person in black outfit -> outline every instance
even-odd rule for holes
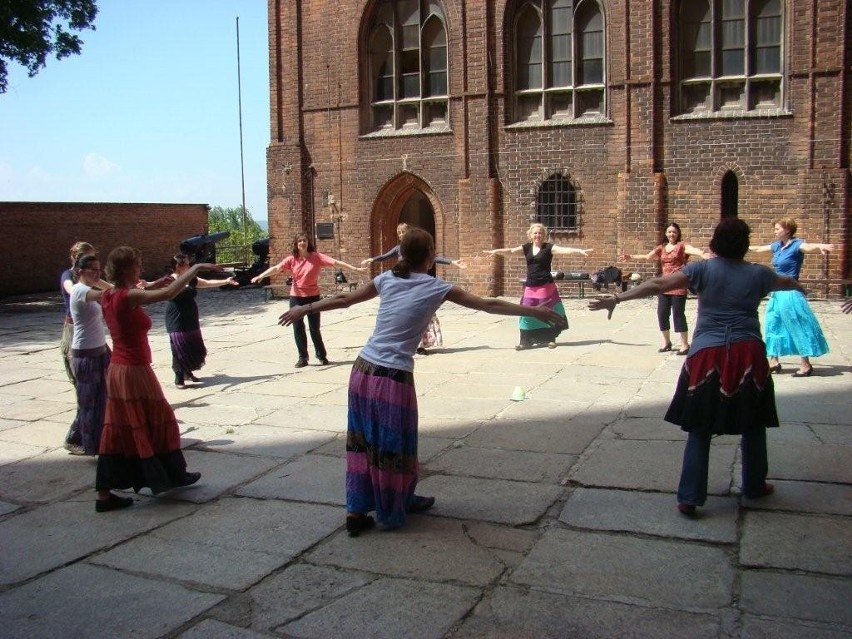
[[[175,386],[182,389],[186,388],[185,378],[195,382],[201,381],[192,373],[204,365],[207,352],[200,329],[198,308],[195,299],[198,288],[213,288],[228,285],[238,286],[238,282],[232,277],[226,279],[212,280],[194,277],[179,295],[168,301],[165,316],[166,329],[169,335],[172,354],[172,368],[175,374]],[[189,269],[190,258],[184,254],[178,254],[172,258],[173,278],[179,277]]]

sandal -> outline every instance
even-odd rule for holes
[[[375,521],[372,516],[361,514],[349,514],[346,518],[346,528],[347,532],[350,537],[356,537],[363,531],[374,527]]]
[[[685,347],[687,348],[680,349],[675,353],[680,356],[684,356],[688,355],[689,349],[689,347]]]
[[[420,513],[430,509],[435,503],[435,497],[427,497],[415,495],[410,503],[406,508],[406,512],[410,514],[413,513]]]
[[[662,353],[667,352],[672,350],[672,346],[671,342],[667,342],[662,348],[659,348],[657,352]]]

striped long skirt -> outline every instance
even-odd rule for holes
[[[551,282],[540,286],[525,286],[520,303],[525,306],[544,306],[554,311],[567,319],[564,327],[553,327],[534,318],[523,316],[519,318],[520,338],[520,345],[525,347],[553,342],[563,330],[568,329],[567,316],[555,283]]]
[[[378,366],[358,357],[350,374],[347,443],[346,498],[348,512],[364,514],[375,510],[378,522],[387,528],[399,527],[404,523],[407,507],[413,498],[419,471],[417,454],[418,440],[418,414],[413,372]]]
[[[77,413],[66,437],[66,443],[83,447],[87,455],[94,455],[98,453],[104,421],[107,398],[106,383],[106,375],[110,361],[111,351],[107,345],[98,348],[82,350],[70,350],[72,370],[76,379]]]

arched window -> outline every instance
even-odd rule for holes
[[[727,171],[723,177],[721,185],[721,218],[738,217],[738,180],[734,171]]]
[[[781,108],[782,102],[782,54],[783,8],[782,0],[681,0],[678,12],[679,48],[680,112],[687,113],[764,110]]]
[[[599,116],[605,114],[605,46],[603,14],[597,0],[524,0],[518,4],[513,21],[514,63],[512,120],[517,122],[555,120],[568,120],[585,116]]]
[[[447,37],[443,13],[437,0],[380,0],[376,4],[368,36],[368,55],[371,107],[370,127],[372,131],[446,127],[448,123],[448,86]]]
[[[539,188],[536,202],[537,214],[537,221],[543,224],[550,229],[574,231],[578,230],[579,226],[576,191],[569,179],[561,174],[554,174],[544,181]]]

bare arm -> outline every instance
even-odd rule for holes
[[[494,298],[485,298],[474,295],[454,285],[446,295],[447,300],[465,307],[486,312],[491,314],[506,315],[520,315],[532,317],[555,326],[564,325],[564,318],[546,307],[538,307],[524,306]]]
[[[85,301],[87,302],[98,301],[102,298],[103,290],[92,288],[88,288],[90,289],[86,292]]]
[[[822,254],[826,254],[834,250],[834,244],[814,243],[802,243],[800,246],[800,250],[805,253],[810,253],[821,252]]]
[[[368,270],[363,267],[357,267],[342,261],[334,259],[334,265],[337,266],[342,267],[358,272],[365,272]]]
[[[620,257],[622,261],[637,260],[651,260],[657,258],[656,248],[644,255],[640,254],[629,254],[623,253]]]
[[[749,251],[757,253],[770,252],[771,250],[771,243],[766,245],[759,245],[749,246]]]
[[[220,279],[214,280],[199,278],[197,280],[197,288],[214,288],[229,285],[239,286],[239,284],[234,277],[229,277],[226,279]]]
[[[776,279],[771,290],[796,290],[806,295],[807,291],[803,287],[799,281],[791,277],[780,275],[776,275]]]
[[[207,271],[222,272],[223,268],[219,265],[206,263],[200,263],[194,265],[181,275],[175,279],[172,283],[165,287],[153,290],[136,289],[136,288],[129,289],[127,297],[128,303],[131,307],[154,303],[171,299],[178,295],[193,278],[196,277],[199,271]]]
[[[256,283],[272,275],[280,270],[280,263],[270,267],[260,274],[251,278],[250,283]]]
[[[311,313],[344,308],[372,299],[379,294],[372,280],[367,285],[360,287],[353,292],[337,295],[314,302],[308,305],[295,306],[279,316],[278,325],[287,326]]]
[[[589,310],[607,310],[609,320],[616,305],[622,302],[633,300],[660,294],[675,289],[687,288],[689,284],[687,276],[680,271],[668,275],[655,277],[643,283],[624,292],[591,300],[588,306]]]
[[[706,251],[701,250],[696,248],[689,244],[684,244],[685,254],[696,257],[700,259],[709,259],[712,255]]]
[[[502,248],[482,251],[486,254],[493,255],[507,256],[510,255],[516,255],[523,254],[523,246],[519,246],[512,248]]]
[[[593,252],[594,249],[582,249],[571,247],[553,245],[551,250],[552,254],[557,255],[580,254],[587,257],[589,253]]]

